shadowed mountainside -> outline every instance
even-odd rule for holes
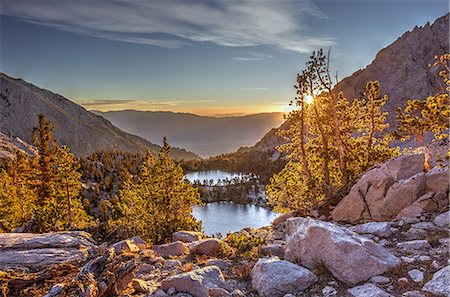
[[[99,150],[121,150],[133,152],[144,152],[149,148],[154,152],[158,151],[158,146],[140,137],[126,133],[113,125],[107,120],[86,110],[82,107],[59,95],[26,82],[20,79],[14,79],[3,73],[0,73],[0,131],[8,136],[14,138],[18,137],[28,143],[32,143],[32,130],[38,123],[38,114],[44,113],[48,119],[55,127],[54,134],[60,145],[67,145],[77,156],[86,155]],[[172,157],[180,159],[189,159],[198,158],[196,154],[180,149],[173,148]],[[5,143],[8,138],[4,137]]]

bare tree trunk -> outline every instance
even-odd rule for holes
[[[317,107],[314,103],[313,107],[315,112],[316,117],[316,121],[317,121],[320,134],[321,134],[323,146],[323,156],[324,162],[323,169],[324,181],[327,187],[326,191],[327,195],[331,187],[330,180],[329,163],[329,159],[328,140],[327,139],[321,123],[320,124],[319,114],[317,108]]]
[[[338,101],[336,97],[332,92],[331,80],[331,76],[329,70],[330,61],[329,63],[330,52],[331,48],[328,51],[326,65],[325,64],[326,70],[326,76],[324,80],[321,73],[318,67],[316,73],[319,80],[321,84],[327,91],[332,100],[332,110],[333,116],[332,114],[334,126],[333,128],[338,148],[339,167],[342,175],[342,181],[345,186],[348,182],[348,172],[345,160],[345,147],[340,130],[340,122],[337,116],[337,111],[336,106]]]
[[[302,98],[301,111],[301,121],[300,128],[301,140],[300,145],[302,157],[303,166],[308,180],[309,183],[311,179],[311,173],[309,169],[307,157],[306,159],[306,151],[304,145],[304,102]]]
[[[68,229],[71,230],[72,228],[72,224],[73,220],[72,215],[71,198],[70,194],[69,185],[70,184],[66,183],[66,193],[67,197],[68,213]]]

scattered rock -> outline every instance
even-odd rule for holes
[[[42,297],[54,297],[58,295],[60,291],[64,288],[64,284],[57,284],[53,286],[47,294]]]
[[[391,227],[391,223],[389,222],[371,222],[363,224],[354,226],[349,228],[350,230],[359,234],[371,234],[382,237],[388,237],[392,234]]]
[[[173,286],[177,292],[183,292],[188,293],[196,297],[208,297],[208,291],[210,288],[221,287],[224,285],[225,281],[223,276],[219,268],[215,266],[207,266],[207,267],[184,273],[169,277],[165,279],[161,282],[161,287],[163,290],[167,290]]]
[[[412,251],[424,249],[429,249],[432,247],[431,246],[427,240],[412,240],[414,241],[409,241],[397,243],[397,247],[403,249],[403,250]]]
[[[401,259],[402,261],[409,264],[415,262],[415,259],[411,257],[402,256]]]
[[[403,278],[399,278],[397,282],[398,282],[399,286],[403,287],[407,287],[405,286],[409,285],[410,282],[409,281],[406,277],[401,277]]]
[[[307,269],[287,261],[281,260],[277,257],[270,258],[260,258],[253,268],[251,274],[251,279],[252,287],[257,291],[260,296],[269,297],[281,297],[288,293],[296,293],[308,287],[317,282],[317,277]]]
[[[229,297],[230,295],[230,293],[226,290],[222,288],[210,288],[208,291],[208,296],[211,297]]]
[[[404,233],[406,239],[409,240],[417,240],[421,239],[426,238],[427,234],[427,231],[423,229],[410,228],[407,232]]]
[[[436,272],[433,276],[431,280],[426,283],[422,289],[423,291],[431,293],[437,296],[446,296],[450,295],[450,265]]]
[[[245,297],[245,295],[241,290],[237,289],[235,290],[231,293],[231,297]]]
[[[172,241],[181,241],[186,243],[191,242],[197,241],[203,239],[205,236],[206,235],[200,232],[188,231],[178,231],[172,234]]]
[[[414,291],[408,291],[402,294],[402,297],[426,297],[426,295],[421,292],[417,290],[412,290]]]
[[[276,256],[282,258],[284,257],[284,246],[280,244],[269,244],[271,245],[266,245],[261,247],[261,250],[264,255],[272,256]]]
[[[286,241],[285,259],[292,262],[297,262],[310,269],[314,269],[321,265],[323,265],[339,280],[349,284],[356,284],[369,279],[370,277],[384,273],[391,269],[400,265],[401,261],[384,248],[371,241],[360,236],[355,233],[331,223],[304,218],[292,218],[287,220]]]
[[[92,255],[97,248],[91,236],[87,232],[72,231],[70,232],[53,232],[41,234],[21,233],[6,233],[0,234],[0,270],[20,270],[39,271],[59,263],[72,263],[74,264],[86,261],[90,255]]]
[[[272,226],[276,227],[277,226],[281,225],[283,223],[288,219],[297,215],[297,213],[296,211],[293,211],[286,213],[275,218],[273,222],[272,221]]]
[[[337,294],[337,290],[335,288],[328,286],[327,286],[322,289],[322,295],[325,297],[329,297],[336,296]]]
[[[361,285],[347,290],[350,294],[351,296],[358,297],[393,297],[393,296],[380,289],[380,288],[375,285],[371,283],[366,283],[368,284]]]
[[[220,252],[222,249],[222,241],[218,239],[214,238],[208,238],[210,239],[206,239],[198,241],[193,242],[189,244],[189,249],[192,254],[214,254]]]
[[[146,293],[150,291],[150,288],[144,280],[138,279],[133,279],[131,283],[132,286],[135,291],[135,292],[142,293]]]
[[[145,249],[148,245],[143,239],[138,236],[135,236],[129,239],[129,240],[133,242],[139,249]]]
[[[434,223],[430,222],[420,222],[412,225],[411,228],[421,229],[426,230],[432,230],[436,229],[436,225]]]
[[[421,283],[424,279],[424,273],[421,271],[417,269],[414,269],[410,271],[409,270],[408,274],[414,282],[419,283]]]
[[[180,268],[182,267],[182,263],[178,260],[169,259],[164,262],[163,267],[168,268],[174,269],[175,268]]]
[[[450,211],[447,211],[439,215],[435,218],[434,223],[436,226],[449,228],[450,222]]]
[[[370,282],[374,283],[375,284],[385,284],[390,283],[390,279],[389,277],[381,276],[374,276],[370,278]]]
[[[128,239],[124,240],[123,240],[116,243],[111,246],[115,251],[117,255],[124,253],[128,253],[129,252],[133,253],[134,252],[138,252],[140,249],[132,240]]]
[[[155,250],[156,250],[157,253],[163,257],[178,256],[182,255],[189,254],[189,250],[188,246],[184,243],[180,241],[176,241],[174,242],[157,246]]]
[[[218,269],[225,270],[229,269],[232,265],[232,263],[228,261],[219,259],[209,259],[205,264],[205,266],[211,266],[213,265],[218,267],[220,268]]]

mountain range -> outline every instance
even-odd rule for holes
[[[54,135],[60,145],[67,145],[76,156],[83,156],[101,150],[121,150],[142,153],[149,149],[156,153],[160,147],[144,139],[125,132],[113,125],[107,120],[85,109],[62,96],[28,83],[23,80],[10,77],[4,73],[0,73],[0,126],[2,150],[6,151],[20,149],[23,143],[32,143],[32,130],[38,123],[38,114],[44,113],[49,121],[55,126]],[[199,157],[195,154],[182,149],[175,148],[171,151],[173,157],[179,159],[192,159]]]
[[[282,113],[278,112],[270,113],[264,113],[241,116],[233,116],[211,117],[185,113],[162,112],[125,110],[123,111],[117,111],[103,112],[95,111],[93,112],[111,121],[111,123],[127,132],[140,136],[154,143],[160,143],[163,137],[167,137],[170,143],[176,146],[182,147],[199,154],[200,156],[205,157],[232,152],[243,146],[251,146],[255,144],[271,129],[278,126],[285,121]]]
[[[379,51],[372,63],[340,81],[333,89],[334,94],[342,92],[347,99],[362,98],[366,82],[378,80],[380,84],[380,93],[388,95],[389,99],[384,108],[389,114],[387,119],[392,129],[396,127],[396,108],[405,108],[407,100],[414,99],[424,99],[438,92],[440,88],[436,78],[438,74],[436,67],[430,67],[435,60],[435,55],[441,55],[449,52],[449,14],[439,18],[432,24],[428,23],[421,27],[416,27],[405,33],[390,45]],[[255,146],[249,149],[260,150],[272,150],[284,140],[275,134],[277,129],[271,129]],[[278,129],[285,129],[289,128],[289,123],[285,122]]]

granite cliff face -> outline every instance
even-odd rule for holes
[[[349,100],[362,97],[367,82],[376,80],[380,81],[381,94],[390,96],[385,107],[385,111],[389,112],[388,121],[392,127],[396,127],[395,111],[399,107],[403,108],[409,99],[424,99],[438,92],[440,88],[435,76],[437,72],[435,68],[428,66],[434,62],[434,57],[449,52],[449,14],[437,19],[432,25],[428,23],[422,27],[416,27],[411,31],[404,34],[390,45],[379,51],[372,63],[365,68],[357,71],[337,84],[333,90],[336,94],[342,91]],[[265,150],[269,148],[275,148],[283,140],[275,135],[275,131],[269,131],[253,149],[260,150]],[[289,127],[288,123],[284,123],[279,129],[285,129]]]
[[[114,126],[107,120],[88,111],[64,97],[21,80],[12,78],[0,72],[0,132],[14,138],[18,137],[28,143],[32,143],[32,130],[38,123],[38,114],[44,113],[48,119],[55,127],[54,135],[60,144],[67,145],[77,156],[86,155],[99,150],[121,150],[135,152],[144,152],[149,148],[156,153],[159,147],[144,139],[127,133]],[[179,149],[172,149],[172,156],[176,158],[192,159],[199,157],[191,152]]]
[[[358,71],[346,78],[336,85],[333,91],[338,92],[342,91],[348,99],[361,98],[367,82],[376,80],[380,81],[381,94],[388,94],[389,100],[384,110],[389,112],[388,120],[392,126],[396,126],[395,119],[395,110],[399,107],[404,107],[409,99],[422,99],[434,94],[440,90],[439,85],[435,77],[438,74],[435,67],[429,67],[429,64],[433,64],[435,55],[441,55],[449,52],[449,14],[437,19],[431,26],[428,22],[424,27],[416,27],[411,31],[406,33],[390,45],[379,52],[373,62],[364,69]]]

